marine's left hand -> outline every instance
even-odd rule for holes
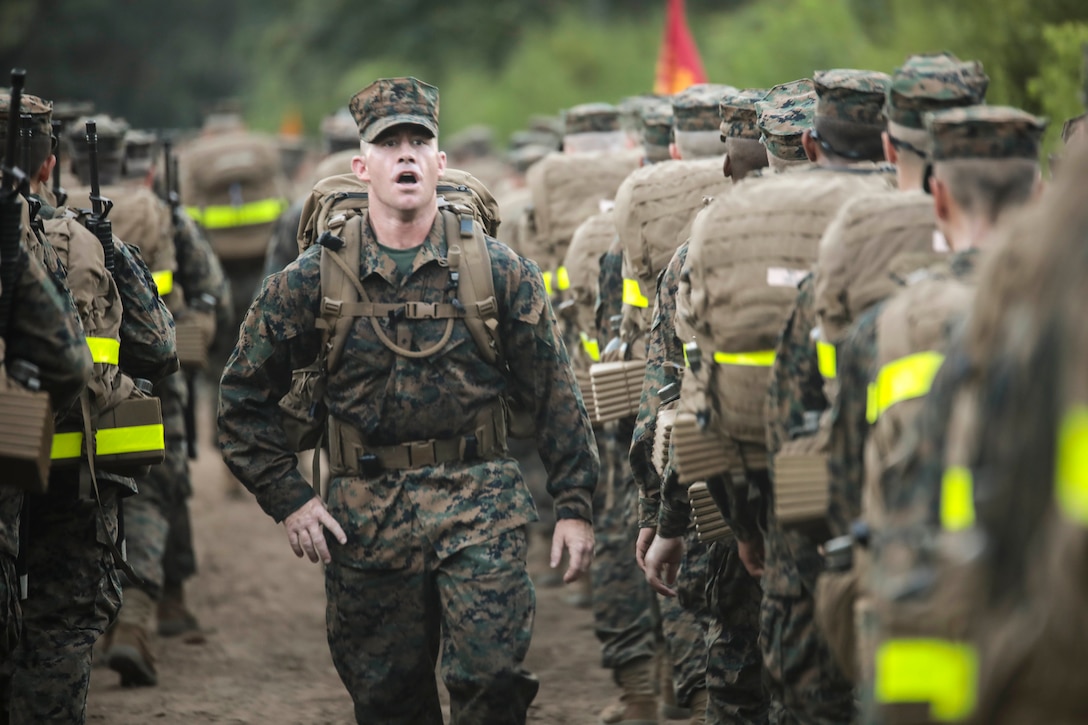
[[[592,561],[595,542],[592,524],[582,519],[570,518],[557,521],[554,528],[550,560],[550,565],[553,569],[559,565],[564,548],[569,552],[569,566],[563,577],[564,582],[569,583],[588,573]]]

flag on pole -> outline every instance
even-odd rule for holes
[[[654,93],[670,95],[681,91],[694,84],[707,82],[707,76],[686,18],[684,0],[668,0],[667,14],[662,45],[657,63]]]

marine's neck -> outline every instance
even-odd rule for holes
[[[379,204],[372,206],[369,216],[371,226],[379,242],[384,246],[395,249],[410,249],[422,245],[431,232],[437,213],[437,202],[420,210],[415,210],[410,214],[405,214]]]

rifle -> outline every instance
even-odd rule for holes
[[[20,132],[20,112],[22,101],[22,92],[27,71],[15,68],[11,72],[11,89],[4,162],[0,179],[0,338],[6,337],[15,285],[16,268],[14,263],[17,258],[22,234],[21,220],[23,200],[20,191],[27,183],[27,176],[19,167],[17,160]]]
[[[56,145],[55,154],[56,162],[53,169],[52,176],[52,192],[56,200],[56,205],[60,207],[66,204],[68,196],[66,192],[60,183],[62,162],[61,157],[61,140],[62,125],[60,121],[54,120],[51,123],[53,135],[57,141]]]
[[[92,212],[86,223],[87,228],[97,237],[103,248],[106,269],[112,274],[115,270],[112,225],[107,216],[112,209],[113,203],[110,199],[102,197],[99,180],[97,127],[95,121],[87,121],[85,129],[90,173],[90,199],[92,206]]]
[[[180,195],[174,185],[177,175],[177,160],[172,151],[172,141],[166,137],[163,141],[163,157],[164,165],[163,190],[164,200],[169,204],[174,228],[175,254],[179,260],[188,259],[192,252],[188,247],[189,243],[188,235],[182,231]],[[198,455],[197,445],[198,441],[196,426],[196,390],[199,374],[197,368],[187,367],[184,372],[188,394],[183,414],[188,458],[194,461]],[[183,274],[178,275],[190,307],[196,310],[198,302],[209,304],[202,299],[192,299],[185,287],[186,280]],[[214,299],[209,306],[214,309]],[[179,273],[182,268],[179,261]]]

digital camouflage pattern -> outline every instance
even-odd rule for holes
[[[954,107],[975,105],[983,102],[989,81],[978,61],[961,61],[950,53],[912,55],[892,74],[885,101],[885,113],[889,123],[924,132],[924,117],[927,112]]]
[[[620,125],[623,130],[635,133],[641,128],[643,116],[649,111],[653,111],[663,106],[669,107],[669,97],[655,94],[641,94],[643,95],[630,96],[622,99],[618,106]]]
[[[673,96],[672,101],[676,130],[683,132],[718,131],[720,122],[719,105],[723,97],[734,93],[738,90],[732,86],[717,84],[696,84]]]
[[[673,139],[674,119],[671,105],[663,104],[646,111],[642,114],[640,125],[640,140],[649,157],[667,155],[669,146]]]
[[[815,72],[813,79],[814,87],[818,98],[815,119],[817,123],[826,120],[866,126],[884,126],[883,107],[891,79],[887,74],[875,71],[848,69],[834,69]]]
[[[535,605],[532,585],[525,570],[527,539],[522,526],[465,547],[449,556],[437,556],[420,531],[402,567],[395,571],[367,571],[336,561],[326,569],[326,619],[329,645],[335,667],[354,699],[356,722],[396,725],[436,724],[443,722],[432,659],[441,652],[441,676],[450,694],[451,721],[457,723],[525,723],[525,714],[540,684],[520,666],[529,648]]]
[[[740,138],[759,141],[761,135],[758,122],[758,115],[755,104],[768,94],[768,89],[746,89],[723,97],[719,106],[719,113],[721,120],[720,130],[723,136],[736,138]]]
[[[31,132],[30,149],[31,165],[44,163],[52,151],[52,103],[30,94],[22,93],[20,105],[20,128]],[[5,89],[0,92],[0,158],[6,153],[7,125],[11,99],[9,91]],[[21,169],[29,176],[39,169]],[[25,149],[26,140],[20,138],[20,143]],[[20,168],[24,163],[22,159],[17,159]]]
[[[593,435],[536,265],[489,240],[509,375],[482,360],[466,326],[456,323],[451,339],[439,353],[423,360],[397,356],[376,338],[368,318],[354,320],[340,367],[329,375],[326,399],[330,416],[355,429],[371,446],[463,436],[465,426],[509,391],[527,406],[537,423],[537,446],[547,469],[557,517],[590,519],[590,499],[599,473]],[[255,495],[263,510],[279,522],[315,495],[298,471],[296,455],[288,451],[286,434],[267,420],[279,420],[278,402],[289,390],[292,370],[311,364],[319,350],[320,246],[314,246],[281,272],[268,278],[248,314],[220,385],[220,443],[228,466]],[[409,554],[414,536],[421,529],[441,558],[537,518],[515,461],[503,456],[489,461],[444,464],[431,469],[387,471],[363,483],[334,470],[328,505],[350,537],[346,546],[332,545],[336,561],[364,568],[398,568]],[[440,217],[416,256],[410,275],[402,281],[392,258],[380,254],[369,223],[365,223],[359,274],[371,300],[378,303],[417,298],[427,302],[444,302],[447,296],[446,241]],[[426,349],[441,339],[447,323],[440,319],[394,325],[382,319],[386,334],[410,335],[413,349]]]
[[[588,103],[572,107],[563,112],[564,135],[574,135],[584,133],[612,132],[621,130],[620,123],[620,110],[611,104],[601,103]]]
[[[810,80],[804,79],[773,87],[763,99],[756,104],[761,139],[770,154],[780,159],[802,161],[807,159],[801,140],[804,131],[812,128],[816,104],[816,95]]]
[[[434,137],[438,137],[439,93],[437,88],[412,77],[378,79],[350,98],[349,109],[358,126],[360,139],[370,144],[384,131],[397,125],[411,124],[423,127]]]
[[[605,255],[601,257],[595,315],[598,337],[602,353],[618,334],[620,317],[622,316],[623,274],[623,263],[622,246],[617,236]]]
[[[1012,107],[977,105],[931,113],[926,116],[926,127],[931,139],[931,161],[936,162],[964,159],[1038,159],[1041,139],[1047,125],[1046,120]]]

